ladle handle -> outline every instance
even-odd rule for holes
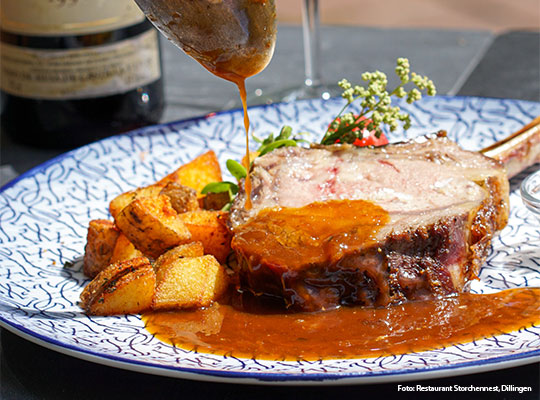
[[[511,178],[526,168],[540,161],[540,115],[528,124],[506,138],[479,151],[487,156],[501,161],[506,167],[508,178]]]

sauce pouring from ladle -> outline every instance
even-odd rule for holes
[[[276,16],[274,0],[135,0],[150,21],[171,41],[213,74],[236,84],[240,92],[244,113],[244,124],[246,132],[246,159],[249,170],[249,121],[246,98],[245,79],[262,71],[270,61],[273,54],[276,37]],[[245,206],[248,210],[251,206],[251,184],[248,172],[244,186],[247,195]]]

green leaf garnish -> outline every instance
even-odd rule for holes
[[[213,182],[208,184],[203,188],[201,192],[202,194],[217,193],[228,193],[228,203],[221,209],[225,211],[229,210],[232,203],[235,197],[238,192],[238,185],[232,182],[226,181],[220,182]]]
[[[291,138],[293,131],[292,127],[284,125],[276,138],[273,133],[269,134],[264,140],[258,138],[253,135],[255,141],[261,144],[257,151],[259,153],[258,156],[262,156],[278,148],[283,147],[293,147],[298,145],[298,143],[307,142],[306,140],[297,138]]]
[[[262,156],[276,149],[276,148],[285,147],[292,147],[297,146],[297,141],[290,139],[284,139],[280,140],[277,140],[273,142],[266,145],[261,146],[258,151],[259,151],[259,156]]]
[[[227,181],[223,181],[221,182],[213,182],[208,184],[202,189],[201,194],[216,193],[220,193],[228,191],[235,195],[238,191],[238,185],[234,183]]]
[[[275,141],[279,141],[285,139],[289,139],[292,134],[293,131],[291,126],[286,125],[284,126],[283,126],[278,136],[275,140]]]
[[[229,158],[226,162],[226,166],[229,171],[237,180],[241,180],[247,176],[247,172],[245,167],[236,161]]]

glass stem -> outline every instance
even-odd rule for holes
[[[319,15],[319,0],[303,0],[303,7],[302,19],[303,29],[304,54],[305,64],[305,84],[310,87],[320,85],[321,81],[320,68],[320,37],[319,28],[320,24]]]

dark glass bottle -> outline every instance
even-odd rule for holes
[[[14,141],[39,147],[71,148],[138,127],[159,122],[164,106],[162,72],[158,34],[131,0],[119,0],[100,2],[93,0],[3,0],[0,12],[0,58],[1,118],[2,134],[8,134]]]

